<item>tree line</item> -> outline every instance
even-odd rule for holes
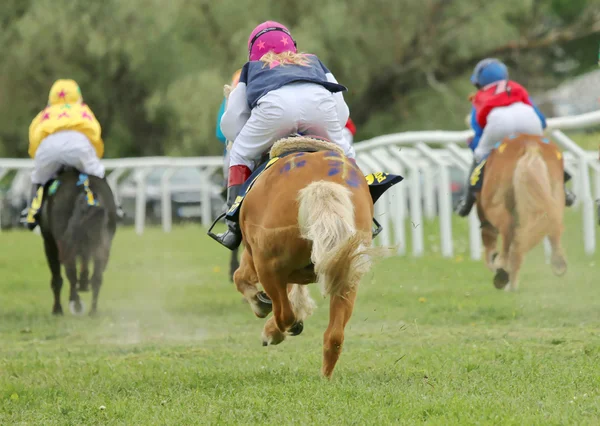
[[[550,89],[566,78],[596,67],[600,29],[600,2],[591,0],[332,0],[290,0],[242,2],[238,0],[102,0],[3,0],[0,4],[0,157],[27,157],[27,130],[32,117],[45,106],[51,83],[60,77],[78,80],[84,97],[102,123],[107,157],[155,155],[219,155],[223,150],[215,136],[216,115],[223,95],[223,86],[247,59],[247,37],[256,24],[272,18],[289,26],[301,51],[316,53],[349,90],[345,95],[358,130],[357,139],[409,129],[464,128],[464,116],[469,110],[467,96],[473,89],[468,81],[473,66],[483,57],[494,56],[506,61],[514,77],[534,93]]]

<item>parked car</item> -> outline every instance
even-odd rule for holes
[[[15,175],[7,189],[3,193],[0,202],[0,227],[3,229],[20,228],[20,214],[23,209],[27,207],[31,186],[31,170],[19,170]]]
[[[201,183],[201,171],[195,167],[184,167],[175,169],[169,180],[171,191],[171,210],[173,223],[189,222],[200,222],[202,215],[202,196],[200,188],[193,188]],[[155,168],[146,177],[146,223],[157,224],[162,220],[161,196],[162,198],[161,179],[167,168]],[[118,185],[118,193],[125,216],[124,223],[132,224],[135,219],[135,210],[137,186],[137,180],[141,171],[137,170],[132,173]],[[214,175],[209,179],[211,203],[211,215],[213,220],[224,211],[225,200],[222,195],[222,179]]]
[[[448,166],[451,197],[451,207],[454,209],[462,197],[465,190],[467,175],[465,171],[457,166]],[[425,207],[425,181],[422,173],[420,174],[421,196],[422,209]],[[434,195],[435,211],[437,215],[439,213],[438,198],[438,188],[434,187]],[[410,189],[406,186],[406,196],[407,208],[410,209],[410,197],[409,193]],[[432,176],[434,183],[439,181],[439,175],[437,170],[434,170],[433,176]]]
[[[451,193],[452,195],[452,204],[453,208],[457,205],[464,193],[466,189],[467,172],[456,166],[449,167]]]

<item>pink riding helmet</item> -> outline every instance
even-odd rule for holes
[[[283,25],[274,21],[266,21],[255,28],[250,35],[248,42],[249,61],[259,61],[262,56],[271,51],[276,53],[280,53],[288,51],[297,53],[296,42],[292,37],[290,31]]]

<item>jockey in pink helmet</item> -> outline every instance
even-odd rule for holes
[[[271,51],[277,54],[289,51],[297,54],[297,45],[290,32],[284,25],[274,21],[266,21],[255,28],[250,35],[248,42],[249,61],[258,61],[267,53]]]
[[[311,134],[325,138],[341,146],[348,158],[355,159],[354,150],[342,133],[349,116],[349,110],[342,93],[346,88],[338,83],[333,75],[315,55],[298,53],[296,43],[288,29],[280,23],[268,21],[259,25],[252,31],[248,40],[248,52],[249,60],[242,69],[239,82],[229,96],[226,108],[219,125],[226,139],[234,141],[230,152],[227,204],[231,207],[259,159],[266,153],[277,140],[295,133]],[[239,246],[242,240],[241,232],[237,223],[226,219],[229,230],[217,237],[218,242],[232,250]]]

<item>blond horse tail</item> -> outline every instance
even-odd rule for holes
[[[370,244],[370,238],[365,232],[356,230],[354,208],[351,191],[340,184],[326,181],[318,181],[310,184],[299,192],[299,205],[298,220],[301,236],[312,242],[311,258],[323,295],[338,295],[342,296],[358,284],[363,275],[369,270],[371,262],[369,254],[371,249],[364,244]]]
[[[513,177],[513,185],[515,193],[515,205],[520,225],[527,228],[530,235],[535,235],[546,231],[551,226],[560,225],[560,218],[558,214],[560,210],[557,205],[558,201],[553,198],[550,173],[538,146],[527,146],[525,154],[518,160]]]

